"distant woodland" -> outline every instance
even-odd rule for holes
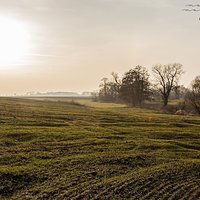
[[[145,67],[139,65],[135,67],[124,73],[124,75],[120,78],[118,74],[113,71],[110,78],[102,78],[99,88],[98,99],[101,102],[105,102],[124,103],[131,107],[143,107],[153,109],[161,109],[171,113],[184,114],[200,114],[200,76],[198,76],[193,80],[192,80],[189,88],[179,84],[179,80],[184,72],[183,69],[182,64],[178,63],[171,63],[173,64],[160,65],[162,64],[156,65],[152,68],[152,72],[153,76],[151,78],[148,71]]]

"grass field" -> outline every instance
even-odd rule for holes
[[[87,101],[81,105],[55,99],[51,101],[38,99],[0,98],[0,199],[72,199],[166,199],[175,200],[200,199],[200,116],[180,116],[163,114],[154,111],[138,109],[132,109],[119,105],[94,103]]]

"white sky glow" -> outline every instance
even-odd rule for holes
[[[200,3],[200,0],[97,0],[0,0],[0,94],[24,93],[28,91],[73,91],[77,92],[86,91],[92,91],[98,89],[100,81],[103,77],[110,77],[111,72],[115,72],[121,75],[132,67],[137,65],[141,65],[147,68],[151,72],[152,66],[159,63],[162,64],[177,62],[182,64],[185,72],[181,79],[181,84],[188,86],[195,76],[200,75],[200,61],[199,57],[200,37],[200,12],[183,12],[182,9],[189,3]]]
[[[28,52],[28,49],[30,44],[28,31],[26,29],[25,25],[14,19],[0,17],[0,70],[6,70],[16,68],[23,61],[24,57]]]

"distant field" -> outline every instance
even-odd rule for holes
[[[67,101],[63,99],[31,99],[9,98],[0,98],[0,199],[53,199],[139,199],[143,200],[150,199],[166,199],[175,200],[200,199],[200,116],[184,116],[168,115],[153,111],[128,108],[122,105],[114,104],[102,104],[93,102],[89,99]]]

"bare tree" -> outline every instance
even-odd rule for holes
[[[113,81],[113,85],[114,89],[118,96],[120,89],[122,83],[120,82],[122,82],[121,79],[120,79],[118,74],[114,72],[112,72],[111,75],[113,79],[112,83]]]
[[[174,63],[172,64],[162,65],[158,65],[154,66],[152,70],[155,78],[156,84],[156,86],[158,90],[161,95],[163,101],[163,105],[164,107],[167,106],[170,94],[173,88],[178,85],[178,82],[182,74],[183,74],[182,65],[178,63]]]
[[[186,102],[187,102],[193,107],[198,114],[200,114],[200,76],[197,76],[193,81],[191,85],[191,89],[189,89],[186,95],[186,98],[185,96]]]

